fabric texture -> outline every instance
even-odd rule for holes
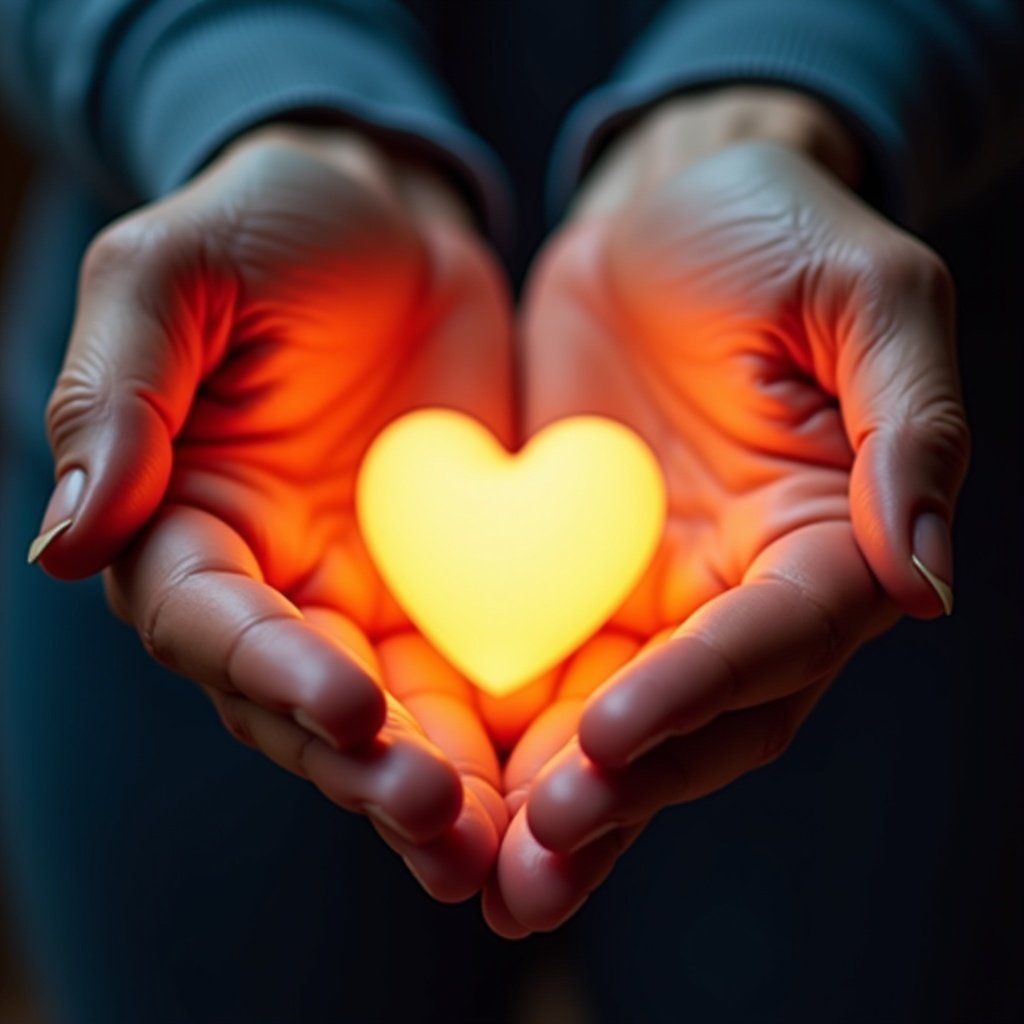
[[[612,131],[666,96],[730,81],[777,83],[797,88],[821,98],[843,118],[866,152],[869,170],[864,189],[869,199],[898,221],[918,227],[977,190],[1024,154],[1024,80],[1019,69],[1024,46],[1024,6],[1015,0],[827,0],[677,0],[665,8],[606,84],[591,92],[572,112],[559,141],[550,176],[548,197],[553,216],[564,206],[580,176]]]
[[[446,91],[428,64],[425,40],[408,14],[387,0],[308,0],[301,2],[190,0],[45,0],[6,0],[0,7],[0,74],[4,97],[33,138],[89,182],[105,201],[119,207],[155,198],[183,183],[231,140],[254,126],[278,119],[313,117],[353,124],[373,133],[400,137],[444,162],[472,196],[491,231],[501,238],[509,231],[510,197],[501,166],[489,149],[463,126]]]

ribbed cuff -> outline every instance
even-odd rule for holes
[[[798,4],[785,0],[719,0],[701,5],[679,4],[655,21],[610,83],[589,94],[571,112],[556,143],[546,186],[550,216],[559,217],[580,178],[611,134],[664,98],[690,90],[731,83],[776,83],[810,93],[834,110],[860,144],[869,171],[862,190],[867,198],[896,220],[917,223],[929,205],[929,184],[915,176],[915,166],[928,165],[928,155],[938,148],[929,134],[934,118],[919,118],[911,140],[908,127],[921,91],[922,54],[906,50],[923,45],[916,26],[896,4],[851,3],[846,0]]]
[[[511,227],[510,193],[501,164],[484,143],[464,128],[426,63],[391,19],[369,19],[336,3],[285,3],[185,4],[172,2],[153,5],[123,42],[103,92],[104,136],[119,149],[120,165],[127,167],[131,186],[144,199],[162,195],[186,181],[229,141],[257,125],[298,113],[332,117],[378,135],[397,137],[447,164],[475,201],[486,228],[500,244],[508,244]]]

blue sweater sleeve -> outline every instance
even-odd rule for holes
[[[666,96],[730,81],[784,83],[817,96],[834,109],[857,137],[870,167],[864,194],[888,214],[907,224],[920,225],[965,197],[1024,154],[1024,7],[1022,0],[675,0],[661,11],[608,83],[586,96],[571,112],[557,142],[548,180],[552,213],[560,211],[584,170],[612,132]]]
[[[16,119],[42,145],[55,152],[112,201],[123,204],[160,196],[183,182],[231,138],[260,123],[298,113],[332,117],[419,145],[448,165],[475,196],[491,227],[499,233],[506,227],[508,198],[502,170],[488,148],[465,128],[430,69],[412,18],[387,0],[0,0],[0,86]]]

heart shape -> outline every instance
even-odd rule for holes
[[[647,445],[627,427],[599,416],[578,416],[555,422],[534,436],[518,454],[510,454],[477,420],[447,409],[424,409],[394,420],[377,436],[363,460],[356,486],[356,511],[361,532],[381,576],[410,619],[452,664],[487,693],[501,697],[525,685],[565,658],[608,620],[643,575],[663,533],[667,495],[661,469]]]

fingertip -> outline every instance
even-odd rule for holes
[[[590,759],[608,771],[621,771],[668,736],[690,732],[704,725],[719,713],[730,688],[723,678],[730,671],[718,654],[697,637],[681,632],[643,653],[627,665],[591,698],[581,716],[579,726],[580,745]]]
[[[172,451],[166,425],[149,405],[143,404],[141,411],[133,406],[130,414],[110,416],[110,420],[75,436],[75,451],[59,459],[59,478],[46,509],[38,537],[31,543],[29,562],[38,561],[47,573],[59,579],[74,580],[91,576],[110,565],[154,514],[164,496],[171,475]],[[72,521],[45,541],[55,525],[66,520]]]
[[[547,932],[556,929],[577,911],[587,900],[589,893],[573,859],[545,848],[532,834],[525,811],[520,811],[512,822],[498,857],[497,881],[502,893],[505,909],[519,928],[534,932]]]
[[[524,809],[531,834],[541,846],[554,853],[567,854],[573,852],[594,838],[594,830],[606,831],[607,815],[615,807],[616,797],[613,783],[600,768],[577,749],[543,773],[531,789]]]
[[[30,542],[26,561],[30,565],[37,563],[51,575],[62,579],[78,578],[74,564],[68,562],[68,553],[75,550],[75,539],[67,540],[67,533],[74,528],[87,484],[87,477],[84,469],[79,466],[72,466],[60,475],[49,500],[37,536]]]
[[[927,620],[953,611],[953,553],[950,527],[954,500],[963,477],[965,460],[951,455],[943,461],[897,431],[880,431],[865,440],[852,468],[850,491],[851,517],[857,543],[871,570],[890,600],[905,614]]]
[[[428,843],[436,840],[454,827],[465,811],[466,793],[457,772],[438,751],[432,751],[425,744],[421,747],[408,744],[394,744],[386,756],[386,762],[375,779],[373,801],[378,806],[385,809],[392,819],[402,823],[405,834],[415,843]]]
[[[481,900],[481,909],[485,922],[492,931],[500,937],[512,941],[517,941],[529,936],[531,931],[513,917],[501,893],[498,883],[493,878],[484,888]]]
[[[431,842],[396,846],[414,876],[432,897],[443,903],[461,903],[479,893],[492,873],[499,848],[500,837],[489,812],[472,791],[467,791],[461,812],[450,828]]]
[[[937,557],[930,545],[921,546],[917,538],[918,532],[913,521],[904,526],[888,525],[869,511],[859,510],[854,506],[852,524],[857,545],[878,587],[899,612],[923,620],[951,614],[953,609],[952,568],[951,546],[946,546],[943,554]]]
[[[915,521],[913,532],[913,552],[911,558],[914,567],[928,584],[941,605],[941,609],[947,616],[953,613],[953,566],[952,543],[949,528],[944,518],[935,512],[926,511],[920,514]]]
[[[586,756],[596,763],[610,770],[617,770],[626,766],[634,755],[635,739],[631,726],[634,715],[634,700],[629,688],[623,685],[609,687],[589,702],[583,709],[579,723],[579,744]]]
[[[290,617],[282,611],[246,631],[244,642],[235,648],[230,666],[231,677],[235,687],[256,701],[292,714],[298,723],[338,750],[349,750],[369,742],[378,734],[386,719],[386,699],[381,688],[329,633],[295,615]]]
[[[386,699],[378,684],[354,663],[346,664],[343,655],[339,655],[339,664],[336,671],[336,685],[326,688],[294,710],[294,716],[299,724],[318,735],[338,750],[352,749],[368,742],[379,733],[385,722],[387,713]]]

